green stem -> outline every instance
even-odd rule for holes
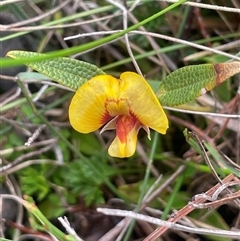
[[[141,191],[138,202],[137,206],[135,210],[135,212],[139,212],[141,208],[142,202],[143,199],[146,192],[146,190],[148,182],[150,175],[152,165],[153,161],[154,153],[155,155],[157,145],[158,137],[159,136],[157,132],[155,132],[154,135],[153,142],[150,155],[149,160],[146,171],[144,178],[144,179]],[[130,224],[127,232],[124,238],[124,241],[128,241],[129,239],[136,221],[137,220],[133,220]]]
[[[181,174],[182,175],[177,178],[176,183],[174,187],[173,193],[171,195],[169,200],[168,200],[166,208],[165,208],[161,218],[162,220],[166,220],[167,216],[169,213],[172,207],[172,205],[176,196],[179,191],[180,187],[181,188],[184,178],[184,172]]]
[[[68,235],[61,231],[52,224],[43,214],[36,206],[32,198],[28,196],[25,197],[26,201],[24,201],[24,205],[31,214],[32,215],[41,223],[41,227],[40,225],[39,229],[43,228],[44,231],[47,232],[57,238],[58,240],[63,241],[77,241],[77,239],[72,235]],[[33,225],[39,226],[39,224],[35,222],[34,218],[32,221],[32,222],[36,224]]]

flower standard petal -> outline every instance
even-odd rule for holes
[[[109,75],[100,75],[95,77],[94,77],[85,83],[78,89],[73,97],[69,107],[69,119],[71,124],[73,128],[79,132],[83,133],[87,133],[92,132],[96,130],[113,118],[109,114],[106,108],[106,103],[109,101],[116,101],[119,90],[119,81],[115,78]]]
[[[120,77],[120,87],[119,98],[127,98],[132,112],[139,120],[142,124],[151,128],[155,130],[160,133],[165,134],[168,127],[168,120],[165,113],[160,104],[152,89],[145,79],[141,76],[133,72],[123,72]]]

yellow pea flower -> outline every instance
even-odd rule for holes
[[[77,131],[81,133],[87,133],[95,131],[104,125],[100,133],[101,133],[107,130],[116,129],[116,136],[108,149],[109,155],[122,158],[132,156],[136,150],[137,136],[139,129],[143,128],[147,133],[150,140],[150,128],[160,133],[165,134],[168,127],[168,120],[160,104],[153,91],[145,79],[141,76],[133,72],[124,72],[121,75],[119,80],[109,75],[99,75],[94,77],[82,85],[76,92],[71,101],[69,109],[69,117],[72,127]]]

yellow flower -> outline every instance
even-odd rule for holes
[[[87,133],[95,131],[105,124],[100,133],[101,133],[107,130],[116,129],[116,136],[108,149],[109,155],[116,157],[128,157],[134,154],[136,149],[137,135],[140,128],[143,128],[147,133],[150,140],[150,128],[160,133],[165,134],[168,127],[168,120],[160,104],[151,88],[144,78],[137,74],[132,72],[124,72],[121,75],[119,80],[109,75],[99,75],[89,80],[80,87],[74,95],[69,108],[69,117],[72,127],[77,131],[81,133]]]

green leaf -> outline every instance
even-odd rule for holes
[[[88,80],[97,75],[106,74],[100,69],[94,65],[86,62],[64,57],[59,57],[54,59],[39,61],[41,62],[25,62],[24,64],[52,79],[61,84],[74,90],[76,90],[84,83]],[[36,57],[45,56],[47,55],[38,53],[25,51],[11,51],[7,53],[7,57],[8,56],[15,59],[20,59]]]
[[[170,106],[177,106],[188,102],[195,99],[209,91],[230,77],[240,72],[240,62],[236,61],[232,62],[215,64],[206,64],[187,66],[179,69],[173,72],[164,78],[157,93],[156,93],[159,99],[163,105]]]

